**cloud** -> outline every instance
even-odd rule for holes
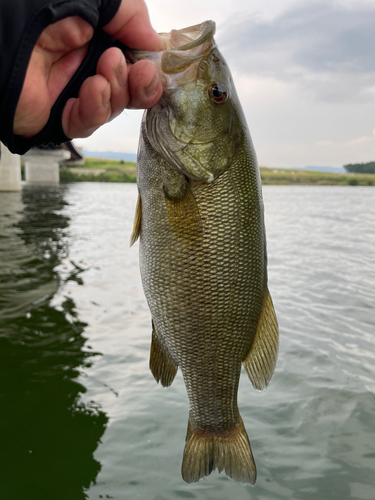
[[[318,141],[315,145],[314,152],[317,156],[321,156],[333,163],[337,163],[337,159],[345,157],[344,164],[353,163],[358,163],[371,161],[375,160],[373,155],[375,148],[375,129],[373,129],[371,135],[362,136],[357,138],[346,141],[329,141],[331,140]]]
[[[351,163],[358,163],[374,161],[375,139],[375,128],[372,134],[345,141],[320,140],[314,143],[303,141],[298,141],[288,142],[275,140],[271,141],[260,141],[257,147],[257,151],[260,165],[289,168],[300,166],[316,165],[327,166],[327,165],[339,167]]]
[[[342,142],[338,142],[327,140],[319,141],[315,144],[318,146],[331,146],[352,147],[363,146],[371,144],[373,148],[375,145],[375,129],[373,129],[372,134],[373,135],[367,136],[362,136],[358,138],[347,141]]]
[[[273,20],[263,20],[253,16],[234,17],[222,28],[220,46],[224,54],[228,54],[231,65],[252,76],[272,77],[279,80],[296,82],[304,86],[307,91],[313,91],[321,101],[340,101],[350,99],[366,101],[374,99],[375,69],[375,5],[356,3],[350,8],[339,3],[329,0],[324,2],[309,2],[288,10]]]

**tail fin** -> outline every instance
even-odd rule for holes
[[[185,482],[189,483],[196,482],[203,477],[207,476],[217,468],[221,472],[225,470],[226,475],[239,482],[247,484],[254,484],[256,480],[256,468],[249,441],[241,416],[239,424],[230,431],[218,433],[204,433],[200,431],[193,430],[189,421],[185,447],[182,465],[182,476]]]

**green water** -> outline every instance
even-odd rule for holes
[[[268,186],[264,188],[268,242],[270,287],[279,319],[281,335],[280,356],[274,380],[266,393],[256,393],[243,373],[240,384],[239,404],[258,468],[258,479],[254,488],[236,483],[216,473],[192,486],[181,480],[180,471],[188,413],[186,393],[180,373],[169,390],[156,385],[148,369],[150,318],[139,278],[137,248],[128,246],[137,192],[134,185],[84,183],[53,187],[24,186],[22,193],[0,193],[0,498],[6,500],[67,500],[104,498],[166,500],[183,498],[208,499],[296,499],[375,499],[375,233],[375,190],[371,188]]]

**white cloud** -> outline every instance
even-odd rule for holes
[[[361,146],[369,144],[373,144],[375,147],[375,129],[373,129],[372,134],[371,136],[363,136],[357,139],[352,140],[345,143],[344,144],[344,145],[353,146]]]
[[[316,144],[317,153],[331,159],[331,162],[335,162],[335,158],[342,157],[344,154],[346,159],[345,164],[352,163],[364,163],[374,161],[375,157],[375,127],[370,135],[363,136],[346,141],[341,142],[335,141],[318,141]]]
[[[375,128],[370,135],[360,137],[345,141],[341,141],[321,140],[314,143],[304,142],[297,142],[289,143],[285,141],[280,142],[276,141],[272,142],[270,141],[267,145],[259,144],[258,151],[259,165],[266,166],[292,167],[305,166],[332,166],[339,167],[351,163],[363,163],[374,161],[375,143]]]

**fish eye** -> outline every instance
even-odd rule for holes
[[[228,91],[225,85],[216,83],[212,83],[209,89],[209,95],[210,99],[216,103],[220,104],[224,103],[227,99],[228,95]]]

